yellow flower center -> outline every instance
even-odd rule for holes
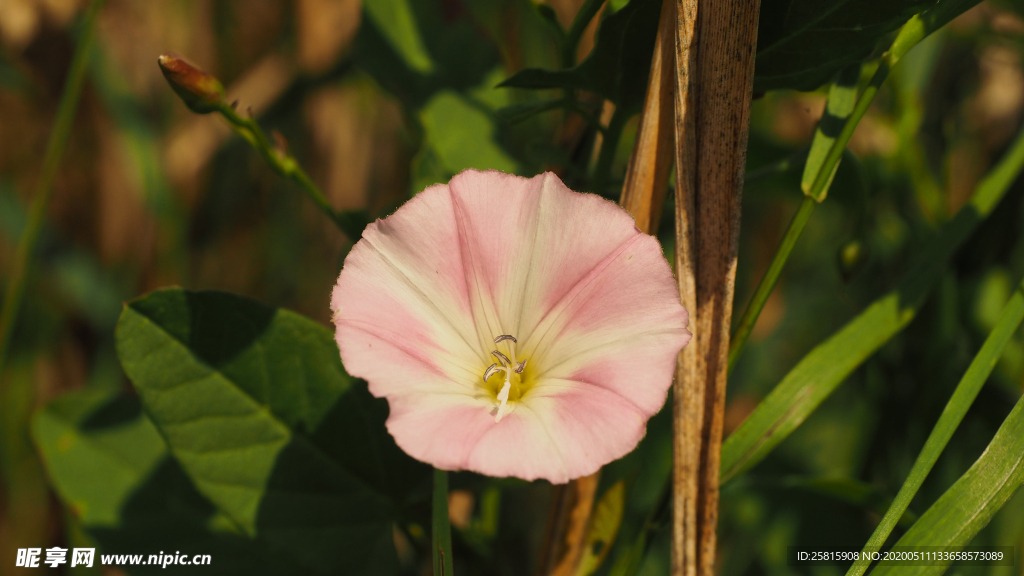
[[[497,404],[495,416],[495,422],[499,422],[509,411],[509,402],[517,402],[528,389],[530,380],[526,376],[527,361],[516,357],[515,346],[518,340],[510,335],[500,335],[493,340],[500,349],[503,342],[507,343],[507,353],[497,349],[492,351],[491,355],[496,361],[484,371],[483,378],[486,389],[493,394]]]

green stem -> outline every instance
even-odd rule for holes
[[[729,370],[734,366],[764,305],[775,286],[792,248],[802,231],[813,208],[809,203],[824,197],[823,192],[830,184],[832,175],[857,126],[869,108],[880,87],[887,77],[889,72],[902,56],[927,35],[928,31],[920,16],[915,15],[902,28],[890,48],[881,58],[876,71],[858,97],[852,113],[846,120],[839,135],[832,144],[816,175],[799,211],[792,221],[781,246],[774,257],[767,273],[760,283],[750,304],[744,313],[736,333],[731,339],[728,364]]]
[[[435,469],[434,473],[432,526],[433,576],[453,576],[451,533],[449,518],[448,495],[448,479],[446,471]]]
[[[360,237],[367,223],[366,216],[357,212],[338,212],[334,210],[326,196],[312,180],[292,156],[274,146],[256,121],[251,117],[243,117],[231,106],[225,104],[220,107],[219,112],[231,124],[233,129],[257,150],[277,173],[296,182],[319,209],[327,215],[341,231],[354,241]]]
[[[19,242],[12,267],[10,279],[0,315],[0,373],[3,366],[14,325],[23,297],[32,259],[41,231],[53,190],[54,180],[69,138],[88,66],[95,33],[95,21],[103,0],[94,0],[87,13],[83,22],[80,35],[57,111],[53,130],[48,141],[44,156],[41,174],[29,211],[28,220]]]
[[[1024,282],[1022,282],[1002,311],[1000,319],[971,363],[940,416],[900,490],[877,527],[865,545],[864,551],[876,550],[883,545],[897,523],[908,507],[994,368],[1005,347],[1024,319]],[[862,576],[871,562],[858,559],[849,570],[846,576]],[[860,558],[868,558],[862,554]]]
[[[594,174],[594,184],[595,192],[602,193],[608,181],[616,150],[625,125],[630,116],[620,108],[616,108],[603,135],[601,147]]]
[[[798,210],[791,221],[783,239],[744,313],[734,335],[731,340],[728,361],[728,371],[732,370],[762,310],[777,282],[792,250],[806,225],[817,202],[810,196],[805,196]]]

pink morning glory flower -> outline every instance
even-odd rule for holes
[[[673,378],[677,354],[690,338],[687,312],[681,305],[673,275],[656,239],[639,231],[626,211],[599,196],[570,191],[554,174],[546,173],[529,179],[494,171],[466,170],[446,184],[430,186],[390,216],[369,225],[346,259],[330,302],[341,356],[348,372],[367,381],[372,394],[388,399],[390,413],[386,426],[399,446],[414,458],[446,470],[469,470],[496,477],[511,476],[562,483],[588,474],[631,451],[644,435],[647,420],[662,407]]]

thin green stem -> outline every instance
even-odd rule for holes
[[[252,145],[264,158],[272,168],[282,176],[296,182],[319,209],[329,217],[341,231],[354,241],[360,237],[367,222],[365,215],[355,212],[339,212],[334,210],[326,196],[312,180],[293,157],[283,150],[273,145],[257,122],[251,116],[247,117],[240,114],[231,106],[225,104],[220,107],[219,111],[237,133]]]
[[[602,192],[609,179],[611,169],[619,141],[629,116],[622,108],[616,108],[603,135],[602,143],[594,173],[594,187],[596,192]]]
[[[774,288],[793,246],[800,235],[813,208],[809,203],[824,197],[823,193],[830,184],[832,175],[857,126],[869,108],[880,87],[892,68],[907,51],[923,39],[929,32],[920,17],[915,15],[902,28],[890,48],[881,58],[875,73],[859,93],[853,112],[847,118],[839,135],[831,145],[796,216],[790,225],[782,244],[774,257],[767,273],[760,283],[750,304],[747,308],[736,332],[731,339],[728,364],[729,371],[733,368],[768,297]]]
[[[1024,319],[1024,282],[1022,282],[1002,311],[1000,319],[971,363],[944,409],[916,460],[907,478],[879,524],[865,545],[864,550],[876,550],[883,545],[897,523],[908,507],[994,368],[1005,347]],[[862,576],[870,565],[870,560],[857,560],[849,570],[846,576]],[[868,558],[862,553],[861,558]]]
[[[15,321],[21,306],[32,260],[52,194],[54,181],[69,138],[88,66],[95,33],[95,22],[103,0],[94,0],[87,13],[83,22],[80,35],[57,111],[53,130],[50,135],[44,156],[41,175],[30,206],[27,224],[20,238],[11,271],[10,279],[0,315],[0,373],[2,371]]]
[[[799,208],[790,223],[779,247],[773,257],[768,269],[762,278],[750,302],[745,310],[741,320],[731,340],[728,361],[728,371],[732,370],[764,306],[777,283],[785,264],[808,221],[817,202],[810,196],[805,196]]]
[[[453,565],[451,535],[448,501],[448,476],[446,471],[434,469],[432,508],[432,532],[433,572],[434,576],[454,576]]]

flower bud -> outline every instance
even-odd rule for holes
[[[183,58],[174,54],[169,53],[158,56],[158,62],[162,72],[172,88],[189,108],[194,112],[202,114],[216,111],[225,104],[225,92],[223,86],[217,78],[199,69]]]
[[[839,250],[837,254],[837,260],[841,277],[844,283],[849,283],[864,267],[868,259],[868,249],[865,243],[858,239],[854,239],[844,244]]]

